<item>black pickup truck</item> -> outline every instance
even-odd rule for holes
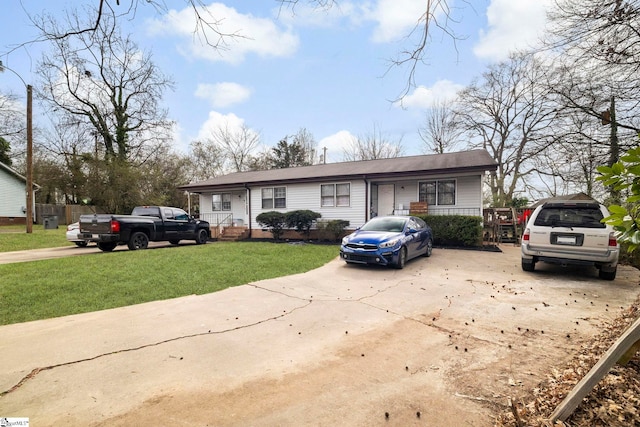
[[[84,215],[80,216],[80,226],[78,238],[95,242],[102,251],[111,251],[118,245],[127,244],[130,250],[145,249],[150,241],[168,241],[174,244],[178,244],[180,240],[195,240],[196,244],[206,244],[210,237],[210,227],[208,222],[195,219],[179,208],[159,206],[140,206],[134,208],[131,215],[120,215],[104,214]]]

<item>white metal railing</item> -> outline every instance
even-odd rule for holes
[[[482,210],[479,208],[445,208],[429,206],[427,214],[432,215],[454,215],[477,216],[482,216]],[[410,209],[395,209],[393,212],[394,215],[410,215]]]
[[[211,227],[227,226],[231,226],[233,223],[233,215],[229,213],[199,213],[199,219],[209,222]]]

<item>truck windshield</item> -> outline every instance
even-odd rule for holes
[[[135,207],[132,212],[132,215],[137,216],[148,216],[161,218],[160,212],[160,209],[157,207]]]

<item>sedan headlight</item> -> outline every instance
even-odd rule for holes
[[[400,243],[400,239],[394,239],[389,241],[381,243],[379,246],[381,248],[389,248],[394,247],[398,244]]]
[[[345,245],[349,243],[349,236],[346,236],[342,238],[342,245]]]

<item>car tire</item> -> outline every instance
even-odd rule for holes
[[[170,244],[174,245],[178,245],[179,244],[179,240],[170,240],[170,242],[169,240]]]
[[[197,232],[195,241],[198,245],[202,244],[206,244],[208,241],[208,234],[206,230],[205,229],[201,229]]]
[[[616,276],[617,271],[617,267],[612,271],[605,271],[601,269],[599,271],[599,278],[605,280],[614,280]]]
[[[88,242],[86,241],[77,241],[73,243],[79,247],[86,247],[88,244]]]
[[[523,259],[522,258],[521,264],[523,272],[524,271],[531,272],[535,270],[535,262]]]
[[[134,232],[131,236],[128,243],[128,249],[133,250],[146,249],[148,246],[149,240],[147,235],[143,232]]]
[[[433,243],[432,239],[429,239],[426,246],[427,246],[424,254],[422,255],[425,257],[430,257],[432,254],[433,247]]]
[[[113,242],[98,242],[97,245],[100,250],[106,252],[110,252],[114,250],[117,245],[117,243]]]
[[[406,263],[407,257],[407,248],[403,246],[402,248],[401,246],[398,256],[398,260],[395,266],[398,269],[403,269]]]

